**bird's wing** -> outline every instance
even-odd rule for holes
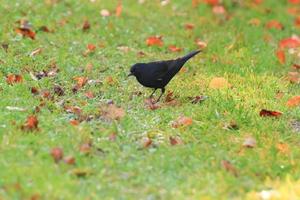
[[[155,66],[154,72],[153,74],[156,78],[157,76],[157,80],[162,80],[163,78],[170,70],[174,65],[174,60],[166,60],[168,61],[164,61],[156,62],[154,66]]]

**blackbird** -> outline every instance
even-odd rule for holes
[[[133,65],[130,70],[130,74],[127,76],[135,76],[139,83],[146,87],[153,88],[154,90],[151,94],[149,98],[152,98],[153,95],[157,89],[161,89],[161,94],[157,100],[156,102],[159,102],[160,98],[161,98],[165,91],[165,87],[170,81],[179,71],[188,60],[200,52],[202,51],[200,50],[196,50],[182,57],[173,60],[159,61],[152,62],[146,63],[138,63]]]

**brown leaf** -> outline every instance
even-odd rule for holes
[[[39,90],[35,87],[31,87],[31,93],[35,95],[38,95],[39,94]]]
[[[231,87],[231,83],[230,85],[227,80],[225,78],[221,77],[216,77],[212,79],[209,85],[210,88],[215,89],[227,88]]]
[[[243,147],[250,148],[254,148],[256,145],[256,140],[252,137],[249,137],[245,138],[245,139],[243,143]]]
[[[118,107],[114,104],[108,104],[106,105],[105,105],[100,108],[102,116],[103,117],[108,120],[119,120],[123,117],[125,116],[125,112],[122,108]]]
[[[239,128],[239,127],[236,122],[236,121],[233,120],[228,123],[225,123],[223,127],[223,129],[228,130],[238,130]]]
[[[173,92],[172,91],[168,91],[166,97],[165,98],[165,102],[170,102],[174,100],[175,99],[173,95]]]
[[[191,103],[194,104],[200,103],[207,99],[209,97],[205,96],[201,95],[202,96],[196,96],[189,99],[191,99]]]
[[[300,96],[295,96],[291,98],[287,101],[286,105],[289,107],[295,107],[300,105]]]
[[[77,81],[77,82],[76,86],[78,87],[79,90],[81,88],[87,83],[88,79],[87,77],[74,77],[73,79]]]
[[[276,149],[279,150],[277,151],[283,154],[289,154],[290,152],[289,145],[285,143],[279,143],[276,145]]]
[[[203,0],[205,3],[211,6],[216,6],[220,4],[220,0]]]
[[[89,30],[91,27],[91,26],[88,20],[85,20],[82,26],[82,30],[85,31]]]
[[[194,24],[190,23],[186,23],[184,26],[185,29],[188,30],[193,30],[195,26]]]
[[[72,156],[68,156],[64,158],[64,162],[69,165],[74,165],[76,162],[74,157]]]
[[[92,150],[92,146],[91,142],[86,142],[88,143],[83,143],[80,147],[80,149],[79,149],[81,153],[86,154],[92,153],[91,152]]]
[[[118,4],[116,8],[115,13],[116,17],[120,17],[122,12],[122,1],[120,0],[118,2]]]
[[[285,52],[282,50],[277,50],[276,52],[276,56],[278,59],[279,63],[283,65],[284,63],[285,65],[285,60],[286,60],[285,56]]]
[[[292,83],[299,84],[300,82],[300,73],[298,72],[289,72],[288,75],[288,77],[287,77],[290,82]]]
[[[201,49],[203,49],[207,47],[207,43],[206,42],[199,39],[195,39],[197,40],[195,42],[197,46]]]
[[[54,32],[55,31],[51,30],[46,26],[41,26],[41,28],[40,26],[38,30],[43,32],[50,33]]]
[[[176,145],[180,145],[184,144],[181,138],[177,136],[174,137],[170,136],[169,139],[170,143],[172,146]]]
[[[262,109],[259,114],[261,117],[278,117],[282,115],[282,113],[277,111],[271,111],[264,109]]]
[[[56,163],[58,163],[61,159],[62,161],[63,156],[63,152],[62,148],[58,147],[55,147],[51,149],[50,154]]]
[[[94,95],[92,91],[87,91],[85,94],[86,97],[90,99],[94,98]]]
[[[156,103],[154,99],[150,98],[148,98],[144,100],[145,105],[147,108],[151,110],[155,110],[161,107],[158,103]]]
[[[81,123],[77,120],[73,119],[69,121],[70,124],[74,126],[77,126]]]
[[[38,122],[39,124],[37,117],[33,115],[29,115],[31,116],[28,116],[26,122],[25,121],[24,125],[21,126],[21,129],[27,131],[33,131],[38,129]]]
[[[12,85],[16,83],[20,83],[23,82],[23,77],[21,75],[15,74],[9,74],[8,76],[7,74],[6,81],[9,85]]]
[[[221,163],[221,164],[224,169],[232,174],[237,177],[238,176],[238,172],[236,168],[231,164],[232,163],[226,160],[222,160]]]
[[[72,174],[78,177],[85,177],[92,174],[92,171],[88,169],[75,168],[77,169],[73,169],[71,172],[71,174]]]
[[[284,28],[284,27],[279,21],[275,20],[270,20],[272,21],[267,22],[265,26],[267,29],[274,29],[272,28],[279,30],[283,30]]]
[[[16,33],[22,35],[24,37],[28,37],[34,40],[35,38],[36,33],[33,31],[31,25],[30,26],[29,21],[23,19],[18,21],[19,23],[19,27],[15,29]]]
[[[54,93],[58,95],[59,96],[63,96],[64,95],[64,91],[62,87],[59,85],[55,85],[54,88]]]
[[[152,141],[149,137],[145,137],[144,139],[143,137],[142,144],[144,148],[146,148],[150,147],[152,145]]]
[[[162,36],[151,36],[146,39],[146,44],[149,46],[159,46],[159,47],[163,46]]]
[[[172,122],[172,127],[174,128],[178,128],[184,126],[190,126],[193,122],[192,118],[183,116],[178,117],[175,121]]]
[[[259,26],[261,23],[260,19],[256,18],[253,18],[249,20],[248,23],[249,24],[253,26]]]
[[[172,52],[180,52],[184,49],[174,46],[176,45],[171,45],[167,48]]]

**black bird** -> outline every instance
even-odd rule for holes
[[[185,56],[172,60],[160,61],[145,63],[138,63],[133,65],[130,70],[130,74],[127,76],[135,76],[139,83],[146,87],[153,88],[154,88],[154,90],[151,94],[149,98],[151,98],[157,89],[161,89],[161,94],[157,100],[156,102],[158,102],[164,93],[165,91],[165,87],[169,82],[179,71],[188,60],[200,52],[201,52],[201,50],[197,50],[190,53]]]

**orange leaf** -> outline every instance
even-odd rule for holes
[[[179,137],[174,137],[170,136],[169,138],[170,142],[170,144],[174,146],[175,145],[180,145],[184,144],[181,138]]]
[[[298,72],[289,72],[288,75],[288,80],[292,83],[296,83],[296,84],[300,83],[300,73]]]
[[[88,44],[87,47],[87,49],[91,52],[95,51],[96,47],[94,44]]]
[[[37,117],[33,115],[29,116],[28,116],[26,121],[24,125],[21,126],[22,130],[30,131],[37,130],[38,128],[38,122],[39,124]]]
[[[171,52],[178,52],[182,51],[182,48],[176,47],[175,45],[171,45],[168,47]]]
[[[94,95],[92,91],[87,91],[85,94],[86,97],[90,99],[94,98]]]
[[[35,38],[35,34],[37,34],[33,31],[29,29],[25,28],[18,28],[14,31],[17,31],[15,32],[23,36],[24,37],[28,37],[34,40]]]
[[[186,30],[190,30],[194,29],[194,27],[195,25],[191,23],[186,23],[184,26],[184,27]]]
[[[51,149],[50,154],[56,163],[60,161],[63,157],[63,151],[60,147],[56,147]]]
[[[280,64],[283,64],[281,65],[285,64],[285,60],[286,60],[285,56],[285,52],[282,50],[277,50],[276,53],[276,55]]]
[[[211,6],[216,6],[220,3],[219,0],[204,0],[205,3]]]
[[[87,77],[76,77],[73,79],[77,81],[77,85],[80,89],[81,88],[87,83],[88,79]]]
[[[122,12],[122,1],[120,0],[118,2],[118,4],[116,8],[115,15],[118,17],[120,17]]]
[[[222,15],[226,13],[226,11],[224,7],[225,6],[219,5],[215,5],[217,6],[213,6],[212,11],[213,13],[218,15]]]
[[[193,122],[192,118],[183,116],[178,117],[172,124],[173,129],[174,128],[178,128],[182,126],[188,126],[192,124]]]
[[[294,21],[294,25],[297,27],[300,27],[300,16],[297,16]]]
[[[14,83],[19,83],[23,82],[23,77],[21,75],[15,74],[9,74],[8,76],[7,74],[6,81],[7,83],[11,85],[16,84]]]
[[[125,116],[125,112],[122,108],[115,106],[117,105],[111,104],[107,104],[109,105],[105,105],[100,108],[101,109],[101,113],[104,118],[108,120],[119,120],[123,117]]]
[[[282,48],[295,48],[300,47],[300,39],[291,37],[292,38],[286,38],[281,40],[279,44],[279,47]]]
[[[295,96],[291,98],[287,101],[286,105],[289,107],[295,107],[300,105],[300,96]]]
[[[148,46],[163,46],[162,36],[151,36],[147,38],[146,43]]]
[[[222,167],[227,171],[234,175],[234,176],[238,176],[238,172],[236,168],[227,160],[222,160],[221,163]]]
[[[195,41],[197,46],[201,49],[203,49],[207,47],[207,43],[199,39],[195,39],[197,40]]]
[[[281,153],[284,154],[288,154],[290,151],[288,144],[284,143],[279,143],[276,145],[276,149]]]
[[[74,119],[73,119],[69,121],[70,124],[74,126],[75,126],[79,125],[79,121]]]
[[[210,88],[214,89],[227,88],[231,87],[231,84],[229,83],[228,82],[225,78],[221,77],[216,77],[212,79],[209,85]]]
[[[284,27],[283,26],[279,21],[275,20],[270,20],[272,21],[267,22],[265,26],[266,28],[270,29],[275,28],[273,29],[283,30]]]
[[[290,2],[288,3],[295,4],[300,4],[300,0],[287,0]]]
[[[259,114],[261,117],[278,117],[282,115],[282,113],[277,111],[271,111],[264,109],[262,109]]]

